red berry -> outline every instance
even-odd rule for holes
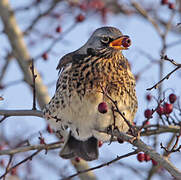
[[[47,127],[47,130],[50,134],[54,132],[53,131],[51,127],[50,126],[49,124]]]
[[[105,114],[103,113],[107,113],[108,109],[107,103],[105,102],[103,102],[98,105],[98,110],[99,112]]]
[[[3,159],[1,160],[0,161],[0,166],[4,167],[5,165],[5,163]]]
[[[137,156],[137,160],[141,162],[143,162],[145,159],[144,153],[138,153]]]
[[[41,144],[46,144],[45,141],[46,140],[42,137],[39,137],[40,143]]]
[[[169,100],[171,104],[172,102],[172,104],[177,100],[177,96],[176,95],[172,93],[172,94],[169,95]]]
[[[12,176],[17,175],[17,169],[15,168],[14,167],[11,171],[11,175],[14,175]]]
[[[100,148],[103,144],[103,142],[101,141],[100,142],[99,140],[98,145]]]
[[[164,106],[164,113],[166,114],[170,114],[173,110],[173,104],[165,103]]]
[[[146,111],[145,109],[144,116],[147,118],[151,118],[152,116],[152,110],[148,109]]]
[[[146,97],[147,101],[151,101],[152,97],[149,93],[147,96],[146,94]]]
[[[77,163],[80,162],[81,158],[80,160],[80,157],[76,157],[75,160]]]
[[[42,56],[43,59],[46,60],[48,59],[48,54],[47,53],[43,53]]]
[[[160,116],[164,114],[164,110],[163,106],[159,106],[156,111]]]
[[[82,14],[80,14],[76,16],[76,20],[77,22],[81,22],[85,20],[85,16]]]
[[[151,160],[151,158],[148,154],[144,154],[145,161],[147,162]]]
[[[157,161],[154,160],[154,159],[150,159],[152,160],[152,164],[155,166],[159,165],[158,164]]]
[[[124,38],[122,41],[122,45],[125,47],[129,47],[131,44],[131,39],[128,37]]]
[[[125,142],[120,138],[117,138],[118,143],[122,144],[123,143]]]
[[[168,5],[169,9],[175,9],[175,7],[174,3],[169,3]]]
[[[168,0],[161,0],[161,4],[164,5],[169,3]]]
[[[56,29],[57,34],[58,33],[61,33],[62,31],[62,29],[59,25]]]
[[[147,121],[146,120],[145,125],[150,125],[150,123],[151,122]]]

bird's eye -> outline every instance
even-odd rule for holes
[[[108,36],[104,36],[101,38],[101,42],[105,44],[109,43],[110,39]]]

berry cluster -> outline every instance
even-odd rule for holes
[[[169,102],[164,102],[164,104],[161,104],[157,107],[156,112],[157,112],[159,116],[165,115],[169,115],[173,110],[173,105],[177,99],[177,96],[173,93],[172,92],[169,96]],[[144,116],[148,119],[152,118],[153,112],[154,111],[150,109],[146,109],[144,112]],[[146,97],[147,101],[151,101],[152,97],[149,93],[147,96],[146,94]]]
[[[166,102],[162,105],[159,105],[156,112],[161,116],[164,115],[169,115],[173,110],[173,102],[174,104],[177,99],[177,96],[176,95],[172,93],[172,94],[169,95],[169,102],[170,103]]]
[[[159,164],[153,159],[151,159],[151,158],[148,154],[144,153],[138,153],[137,156],[137,160],[140,162],[146,161],[144,162],[152,161],[152,164],[155,166]]]
[[[168,1],[170,0],[161,0],[161,5],[168,5],[168,8],[171,9],[175,9],[175,4],[170,2]]]

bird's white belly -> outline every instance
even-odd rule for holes
[[[86,95],[81,99],[77,94],[74,94],[68,103],[67,104],[65,108],[60,108],[57,114],[57,118],[62,120],[56,122],[52,119],[49,120],[49,123],[57,130],[61,130],[62,126],[66,126],[67,125],[72,132],[75,138],[79,139],[80,140],[85,140],[93,136],[100,140],[104,141],[108,141],[110,139],[110,135],[105,134],[107,133],[102,133],[99,131],[106,131],[107,128],[114,123],[113,116],[112,108],[112,104],[108,102],[108,112],[104,114],[100,113],[98,110],[98,106],[102,101],[103,103],[103,94],[101,93],[94,93]],[[115,114],[116,118],[116,124],[115,124],[121,131],[125,131],[125,133],[128,129],[128,126],[126,125],[124,121],[119,114]],[[125,115],[128,120],[131,120],[130,114],[125,108],[121,102],[118,102],[118,106],[122,111],[124,107],[124,109]]]

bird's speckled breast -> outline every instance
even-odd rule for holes
[[[137,102],[135,90],[135,80],[130,70],[128,62],[120,52],[115,54],[102,54],[99,56],[88,56],[79,61],[75,61],[62,72],[57,83],[57,87],[55,95],[47,106],[45,112],[50,114],[49,122],[55,129],[59,130],[59,129],[63,130],[68,126],[76,138],[80,140],[85,140],[92,136],[105,141],[109,140],[109,136],[99,132],[100,130],[104,130],[114,123],[113,121],[112,102],[102,93],[102,89],[115,101],[117,101],[120,110],[130,122],[132,122],[137,109]],[[116,126],[122,131],[127,131],[128,127],[124,121],[118,113],[114,113],[116,120]],[[106,101],[108,105],[108,112],[102,115],[98,110],[98,106],[102,101]]]

